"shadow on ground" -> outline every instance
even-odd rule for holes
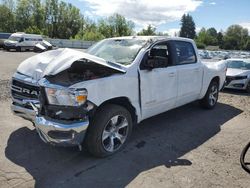
[[[201,145],[220,131],[222,125],[242,112],[242,111],[231,106],[219,103],[214,110],[204,110],[200,108],[196,102],[183,107],[167,112],[144,121],[140,125],[135,127],[130,141],[125,149],[116,155],[102,159],[98,159],[91,157],[86,151],[80,152],[75,148],[56,148],[42,143],[35,131],[24,127],[17,130],[10,135],[5,152],[6,157],[14,163],[23,167],[34,177],[36,187],[123,187],[127,185],[142,172],[164,164],[168,168],[175,166],[187,166],[192,165],[192,161],[180,158],[187,153]]]

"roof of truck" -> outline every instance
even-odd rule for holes
[[[117,40],[121,39],[119,40],[126,39],[132,39],[147,40],[159,41],[164,40],[173,40],[182,41],[193,42],[193,40],[188,38],[179,37],[175,37],[161,36],[121,36],[123,37],[118,37],[108,38],[105,40]]]

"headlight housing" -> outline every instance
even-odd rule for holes
[[[46,93],[49,104],[57,105],[70,106],[78,106],[82,105],[86,102],[87,98],[87,90],[85,89],[61,89],[49,88],[45,88]]]
[[[247,79],[247,76],[235,76],[236,81],[237,80],[240,80]]]

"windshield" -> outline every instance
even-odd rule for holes
[[[250,62],[244,61],[229,61],[227,65],[229,67],[227,68],[241,69],[246,70],[250,70]]]
[[[19,42],[21,39],[21,37],[17,37],[11,36],[8,38],[8,40],[15,41]]]
[[[140,50],[147,42],[147,40],[137,39],[111,39],[107,40],[103,40],[96,44],[87,51],[89,54],[97,56],[111,62],[117,63],[125,65],[131,64]]]

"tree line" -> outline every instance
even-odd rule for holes
[[[95,22],[83,16],[78,8],[69,3],[65,3],[64,1],[56,0],[2,0],[0,7],[0,32],[22,32],[45,35],[51,38],[71,39],[98,40],[109,37],[133,35],[134,23],[125,19],[124,17],[118,14],[115,14],[107,18],[101,19]]]
[[[233,25],[229,26],[225,32],[221,31],[218,32],[214,27],[208,29],[202,28],[196,35],[195,28],[195,23],[192,17],[188,14],[184,14],[182,17],[181,22],[180,36],[183,37],[190,38],[195,40],[198,47],[199,48],[204,49],[208,46],[219,46],[220,49],[231,50],[250,50],[250,38],[248,30],[239,25]]]
[[[106,18],[104,18],[94,21],[82,15],[79,9],[71,4],[58,0],[2,0],[0,6],[0,32],[6,32],[10,33],[15,32],[22,32],[46,35],[51,38],[72,39],[95,41],[105,38],[123,36],[136,35],[162,35],[167,36],[167,33],[157,32],[155,27],[153,25],[149,25],[137,33],[134,31],[135,25],[132,21],[127,20],[124,16],[118,14],[114,14]],[[211,28],[207,29],[203,28],[197,33],[195,23],[191,15],[187,14],[184,14],[181,19],[181,28],[179,32],[176,36],[184,37],[193,39],[196,41],[198,48],[205,48],[208,46],[218,46],[222,49],[231,50],[250,50],[250,38],[248,30],[239,25],[231,25],[225,32],[221,31],[218,32],[215,28]]]

